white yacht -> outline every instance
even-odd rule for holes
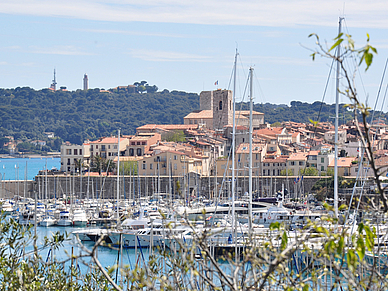
[[[59,215],[59,220],[58,218],[57,225],[60,226],[73,226],[73,221],[70,212],[66,210],[67,211],[61,211]]]
[[[121,229],[111,230],[107,237],[105,241],[110,244],[114,246],[119,246],[122,242],[124,247],[129,248],[133,248],[138,245],[137,234],[141,231],[147,229],[151,219],[148,219],[141,217],[138,219],[125,219],[121,225]]]
[[[88,221],[87,215],[85,210],[81,209],[75,209],[73,212],[73,225],[75,226],[79,226],[83,227],[87,225]]]
[[[196,220],[203,216],[204,211],[206,214],[206,218],[216,214],[217,215],[222,214],[220,215],[230,214],[232,210],[232,206],[233,206],[232,202],[227,202],[216,206],[207,206],[195,208],[183,207],[178,207],[177,211],[180,216],[187,216],[189,220]],[[240,215],[248,215],[248,201],[234,201],[235,214]],[[252,211],[265,211],[269,208],[273,206],[272,204],[263,202],[252,202]]]
[[[52,210],[51,211],[47,211],[45,215],[43,216],[41,221],[39,222],[39,226],[46,227],[48,227],[53,226],[57,224],[57,220],[54,218],[54,214]]]

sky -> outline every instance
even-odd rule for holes
[[[249,67],[254,68],[254,103],[290,104],[293,100],[305,102],[323,101],[330,104],[335,102],[335,68],[331,71],[331,59],[318,56],[313,62],[309,54],[317,47],[314,39],[307,36],[312,33],[317,33],[324,46],[330,46],[338,33],[339,17],[343,17],[342,32],[352,35],[357,47],[365,46],[368,32],[370,36],[370,42],[378,51],[368,72],[362,65],[356,72],[355,83],[361,100],[370,106],[387,111],[383,101],[387,81],[382,79],[388,52],[388,6],[385,1],[377,0],[372,1],[358,0],[349,1],[325,0],[223,0],[145,0],[141,1],[127,0],[0,0],[0,88],[31,87],[37,90],[51,86],[55,67],[58,86],[66,86],[68,90],[82,89],[84,73],[88,74],[90,88],[108,89],[144,80],[162,90],[166,89],[198,93],[204,90],[233,89],[232,72],[237,49],[236,99],[247,101],[246,86]],[[354,59],[348,58],[348,70],[353,75],[355,68]],[[340,102],[347,102],[346,97],[341,97]],[[377,100],[381,81],[383,86]]]

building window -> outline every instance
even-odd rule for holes
[[[78,150],[76,149],[74,149],[74,155],[78,155]]]
[[[151,162],[150,167],[151,171],[153,168],[153,164]]]
[[[96,149],[98,149],[98,145],[96,145]]]
[[[131,142],[131,145],[135,145],[135,142]]]
[[[276,170],[274,168],[273,173],[274,177],[276,174]]]
[[[67,164],[68,165],[70,165],[70,159],[68,159]]]
[[[177,160],[177,155],[174,155],[174,160]]]
[[[259,154],[256,153],[256,160],[260,159],[259,158]]]
[[[129,156],[134,156],[134,150],[135,149],[131,148],[129,150]]]
[[[324,159],[325,158],[321,157],[321,163],[324,163]]]
[[[138,140],[137,145],[140,145],[140,142]]]
[[[290,161],[290,165],[293,166],[295,165],[295,162],[294,161]]]
[[[219,109],[221,112],[222,108],[222,101],[219,101]]]
[[[146,163],[147,162],[143,161],[142,169],[145,170],[146,170]]]
[[[82,155],[82,149],[79,150],[79,155]]]
[[[114,145],[114,149],[117,149],[117,145]]]
[[[67,155],[71,155],[71,149],[66,149],[66,153]]]
[[[142,150],[143,149],[139,148],[137,150],[137,156],[141,156],[142,154]]]
[[[304,162],[303,161],[299,161],[299,166],[303,166],[304,164]]]
[[[321,166],[321,171],[324,171],[324,166]]]
[[[108,149],[110,149],[110,145],[108,145]]]
[[[143,140],[142,145],[146,145],[146,142],[144,141]]]
[[[177,164],[174,164],[174,170],[177,170]]]

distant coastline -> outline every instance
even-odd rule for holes
[[[0,154],[0,159],[7,159],[26,158],[60,158],[60,152],[51,152],[53,153],[41,154],[35,154],[31,153],[11,155],[9,154]]]

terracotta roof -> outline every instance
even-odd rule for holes
[[[288,160],[292,161],[293,160],[295,161],[306,160],[307,158],[308,153],[300,152],[296,153],[291,154]]]
[[[248,110],[242,110],[238,111],[235,111],[236,117],[238,114],[249,115],[250,113],[250,111]],[[265,114],[260,112],[254,111],[252,111],[252,115],[263,115]]]
[[[338,159],[337,163],[338,167],[351,167],[353,161],[357,159],[354,157],[341,157],[343,158],[338,158]],[[335,159],[334,159],[330,162],[329,167],[334,167]]]
[[[201,119],[201,118],[206,119],[212,119],[213,117],[213,111],[211,110],[201,110],[203,111],[196,112],[192,112],[188,114],[188,115],[184,117],[184,119],[188,118],[192,118]]]
[[[103,137],[105,138],[101,138],[95,141],[89,142],[92,144],[100,144],[98,143],[105,144],[117,144],[118,142],[118,138],[116,137]],[[121,136],[120,141],[123,141],[123,139],[128,139],[126,138],[122,138]]]
[[[183,124],[165,124],[160,125],[154,124],[147,124],[137,128],[137,130],[142,129],[152,129],[150,130],[158,129],[171,130],[178,129],[185,130],[196,129],[198,128],[198,124],[191,124],[187,125]]]
[[[282,133],[283,129],[282,127],[269,127],[271,128],[267,128],[256,130],[254,132],[255,135],[262,135],[273,136],[278,135]]]

